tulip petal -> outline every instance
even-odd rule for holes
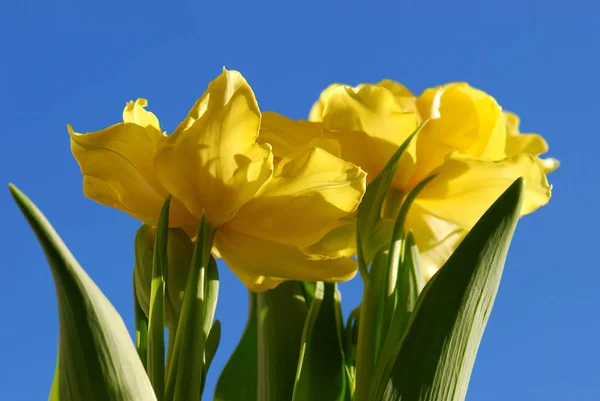
[[[543,158],[545,159],[540,159],[542,165],[545,173],[547,174],[552,172],[557,169],[560,165],[560,161],[554,158]]]
[[[127,103],[124,109],[123,114],[123,121],[126,122],[134,123],[143,127],[156,129],[160,133],[161,131],[159,122],[156,116],[151,112],[144,109],[148,104],[147,100],[142,98],[138,98],[135,102],[131,101]]]
[[[223,73],[209,84],[207,91],[195,104],[187,117],[173,133],[160,142],[154,156],[154,162],[158,177],[163,186],[176,197],[196,216],[200,216],[204,209],[211,225],[216,228],[231,218],[241,206],[254,196],[259,189],[271,176],[273,167],[273,160],[269,145],[259,145],[255,143],[259,132],[261,114],[251,88],[239,72],[223,70]]]
[[[528,153],[537,156],[548,151],[549,148],[547,143],[543,137],[537,134],[519,134],[517,135],[507,135],[505,151],[508,156],[511,156],[520,153]]]
[[[394,95],[404,111],[408,112],[412,112],[418,115],[419,114],[418,109],[416,105],[416,97],[410,90],[400,83],[392,80],[385,79],[376,84],[387,89]]]
[[[119,123],[100,131],[83,134],[76,133],[68,124],[72,152],[79,164],[83,175],[83,189],[86,196],[102,204],[122,210],[145,223],[156,224],[163,202],[168,194],[157,180],[153,170],[152,157],[156,144],[163,136],[159,131],[153,128],[149,129],[133,123]],[[180,203],[173,199],[170,226],[181,226],[192,223],[194,219]]]
[[[397,149],[414,131],[418,125],[417,116],[413,113],[405,112],[392,93],[384,87],[373,85],[363,84],[355,88],[344,86],[331,90],[327,97],[323,111],[323,124],[325,130],[332,131],[331,136],[338,140],[341,146],[343,158],[360,166],[374,177],[385,165],[387,161]],[[412,173],[414,165],[415,144],[411,144],[399,162],[399,167],[393,185],[400,187],[404,185]],[[367,136],[367,142],[362,147],[356,148],[357,143],[356,132],[364,132]],[[353,149],[347,155],[344,150]],[[364,158],[369,159],[369,163],[364,163]],[[357,158],[357,153],[361,155]]]
[[[505,157],[504,151],[505,147],[506,129],[504,116],[501,108],[494,98],[479,90],[471,87],[465,83],[452,83],[443,86],[427,89],[417,98],[417,104],[421,117],[431,119],[425,126],[417,139],[417,166],[411,184],[422,180],[434,169],[442,164],[446,155],[453,151],[457,151],[461,154],[486,158],[490,160],[500,160]]]
[[[218,231],[215,237],[215,244],[226,263],[239,278],[253,291],[263,291],[283,280],[318,281],[336,282],[349,280],[355,275],[357,267],[356,262],[349,258],[323,259],[316,259],[293,246],[254,237],[233,231],[224,227]]]
[[[509,156],[519,153],[529,153],[536,156],[546,153],[550,148],[544,138],[540,135],[531,133],[522,134],[519,129],[520,121],[519,117],[513,113],[506,111],[504,113],[507,131],[506,144],[505,152]],[[540,158],[543,167],[545,172],[549,173],[555,170],[560,166],[560,162],[556,159],[552,158]]]
[[[468,231],[449,221],[441,219],[429,213],[416,202],[412,205],[407,216],[405,226],[407,230],[412,230],[420,255],[420,262],[424,275],[427,280],[433,276],[443,265],[448,259],[462,240]]]
[[[316,122],[323,122],[323,113],[325,105],[329,96],[332,91],[339,87],[344,86],[339,83],[335,83],[330,85],[325,89],[321,93],[318,100],[313,105],[309,113],[309,121]]]
[[[326,258],[353,257],[352,256],[356,255],[356,222],[352,222],[350,223],[342,223],[328,232],[316,243],[304,249],[305,252],[311,255],[320,255]]]
[[[317,242],[330,230],[339,225],[338,220],[354,212],[361,200],[365,190],[365,174],[360,168],[333,155],[320,148],[305,146],[284,159],[278,164],[272,179],[262,187],[255,197],[239,209],[235,217],[226,224],[228,228],[247,235],[304,248]]]
[[[516,114],[506,111],[504,111],[506,130],[506,144],[505,153],[509,156],[519,153],[529,153],[535,156],[545,153],[549,150],[548,144],[543,137],[537,134],[522,134],[519,129],[520,123],[520,119]]]
[[[297,151],[298,148],[306,145],[321,137],[321,132],[322,124],[301,120],[293,120],[274,112],[263,112],[259,136],[257,141],[260,145],[268,143],[272,148],[274,156],[278,158],[284,158]]]
[[[551,187],[548,183],[539,159],[529,154],[519,154],[494,163],[478,158],[452,154],[446,160],[442,166],[436,170],[437,174],[436,178],[431,181],[420,194],[416,202],[429,213],[440,218],[454,223],[465,229],[470,229],[501,194],[519,177],[524,177],[526,182],[525,195],[521,213],[527,214],[548,203],[551,195]]]

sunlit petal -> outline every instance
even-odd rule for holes
[[[499,160],[505,157],[505,148],[506,130],[504,117],[502,110],[493,97],[464,83],[453,83],[425,90],[417,99],[417,105],[422,118],[431,118],[417,138],[417,167],[411,182],[420,181],[434,169],[442,164],[446,155],[453,151],[466,155],[486,158],[490,160]]]
[[[330,132],[340,142],[342,150],[342,157],[360,166],[371,175],[370,179],[380,172],[394,152],[414,131],[419,123],[415,113],[405,112],[390,91],[381,86],[364,84],[354,88],[345,86],[336,88],[330,92],[324,105],[323,116],[324,129]],[[406,182],[412,173],[414,165],[414,140],[400,160],[397,174],[394,181],[394,185],[400,187]],[[356,138],[358,132],[364,132],[368,136]],[[357,148],[357,142],[363,142],[363,146]],[[364,164],[364,158],[369,161]]]
[[[400,83],[389,79],[385,79],[376,84],[389,90],[396,98],[396,99],[404,111],[416,113],[414,114],[419,115],[418,109],[416,105],[416,97],[410,90]]]
[[[327,258],[351,257],[356,255],[356,222],[352,222],[348,223],[342,223],[325,234],[318,242],[307,247],[303,251],[311,255],[320,255]]]
[[[337,88],[344,85],[338,83],[332,84],[322,91],[317,102],[314,103],[309,113],[309,121],[316,122],[323,122],[323,111],[328,98],[330,93]]]
[[[259,136],[257,142],[260,144],[269,144],[272,146],[273,154],[278,158],[286,157],[297,150],[298,148],[306,145],[321,137],[322,124],[301,120],[292,120],[284,116],[274,112],[263,112]]]
[[[159,122],[156,116],[151,112],[146,110],[145,108],[148,104],[147,99],[140,98],[135,101],[129,101],[126,105],[123,112],[123,121],[126,122],[134,123],[143,127],[156,129],[160,133],[161,131]]]
[[[541,155],[545,153],[550,149],[545,139],[540,135],[531,133],[521,133],[519,129],[520,121],[519,117],[513,113],[504,111],[507,130],[506,147],[506,154],[510,156],[519,153],[529,153],[535,156]],[[556,159],[552,158],[540,158],[541,162],[545,172],[549,173],[555,170],[560,166],[560,162]]]
[[[163,139],[159,144],[154,159],[154,164],[161,183],[171,193],[183,202],[194,215],[200,216],[204,210],[209,221],[215,228],[232,218],[238,209],[251,198],[272,175],[273,161],[269,145],[259,145],[255,143],[259,132],[261,114],[251,88],[239,72],[224,70],[222,74],[210,83],[204,96],[196,102],[189,115],[172,134]]]
[[[120,209],[145,223],[154,224],[157,220],[163,203],[168,193],[158,181],[153,170],[152,157],[156,144],[163,137],[159,130],[148,128],[132,123],[119,123],[100,131],[81,134],[74,132],[69,124],[68,129],[71,140],[71,148],[84,176],[83,189],[86,196],[102,204]],[[177,200],[173,200],[170,222],[170,226],[182,226],[192,223],[196,220]]]
[[[453,223],[430,214],[417,203],[414,203],[409,211],[406,222],[405,228],[412,231],[419,250],[422,268],[426,279],[428,279],[440,269],[450,256],[464,237],[468,231]]]
[[[548,203],[551,195],[551,190],[539,159],[529,154],[519,154],[498,162],[492,162],[477,158],[454,154],[447,158],[443,165],[437,171],[437,177],[430,182],[420,194],[416,202],[430,214],[454,223],[465,229],[471,229],[483,214],[504,191],[519,177],[524,177],[526,182],[525,196],[521,213],[527,214]]]
[[[334,156],[322,149],[308,146],[304,146],[285,158],[278,164],[273,177],[256,195],[241,208],[233,219],[227,223],[227,228],[252,236],[288,244],[303,248],[318,242],[327,232],[339,225],[337,220],[347,216],[357,209],[365,190],[365,173],[359,168]]]

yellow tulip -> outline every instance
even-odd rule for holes
[[[191,234],[203,211],[215,231],[214,250],[252,291],[261,291],[274,287],[283,280],[328,281],[342,281],[354,277],[356,264],[344,249],[330,249],[326,252],[319,252],[321,240],[343,223],[343,219],[353,214],[361,201],[365,188],[365,172],[358,167],[333,155],[315,143],[301,142],[291,152],[273,153],[271,144],[265,142],[257,143],[261,121],[261,113],[252,90],[240,72],[224,70],[222,74],[209,84],[207,91],[194,105],[185,119],[170,136],[162,133],[156,116],[145,110],[146,100],[142,99],[127,104],[123,114],[123,121],[104,130],[85,134],[75,133],[69,125],[71,147],[84,175],[84,194],[100,203],[120,209],[147,224],[155,224],[166,195],[173,194],[169,226],[183,228]],[[290,135],[284,131],[272,136],[274,142],[282,142]]]
[[[506,146],[505,151],[507,155],[512,155],[520,153],[528,153],[538,157],[549,150],[549,146],[543,137],[537,134],[529,133],[524,134],[519,132],[520,119],[516,114],[506,111],[504,113],[506,125]],[[549,173],[555,170],[561,165],[557,159],[551,158],[540,159],[545,172]]]
[[[526,193],[522,214],[530,213],[549,201],[551,190],[545,174],[558,166],[558,162],[553,159],[540,160],[538,156],[549,148],[539,135],[518,133],[518,122],[513,114],[504,113],[493,97],[464,83],[453,83],[425,90],[418,98],[402,85],[393,81],[385,80],[377,84],[363,84],[353,87],[335,84],[326,89],[312,108],[309,119],[313,122],[312,130],[320,140],[334,140],[329,149],[338,151],[337,155],[360,166],[368,173],[367,181],[372,180],[382,169],[389,157],[423,120],[430,119],[400,161],[399,170],[392,185],[396,193],[406,194],[419,182],[433,173],[438,174],[418,196],[410,210],[406,223],[406,230],[412,230],[422,255],[422,262],[427,278],[431,277],[447,259],[462,239],[494,201],[516,178],[523,176],[526,180]],[[288,120],[284,125],[291,126],[308,123]],[[269,128],[274,132],[283,124]]]

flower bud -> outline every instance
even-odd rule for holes
[[[183,296],[187,280],[194,247],[193,243],[184,230],[177,228],[170,228],[168,234],[167,263],[165,282],[166,293],[165,298],[165,324],[168,328],[174,322],[181,311]],[[153,254],[155,238],[155,228],[149,225],[143,224],[136,234],[135,243],[134,283],[136,292],[137,300],[147,317],[149,312],[151,288]]]

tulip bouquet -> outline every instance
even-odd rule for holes
[[[217,259],[221,259],[249,289],[249,313],[246,329],[217,382],[214,401],[463,401],[477,350],[498,288],[509,244],[518,219],[549,202],[551,188],[545,176],[559,166],[557,160],[539,157],[549,149],[541,135],[519,133],[519,117],[503,110],[492,97],[462,82],[427,89],[418,97],[400,84],[389,80],[352,87],[335,83],[323,91],[306,121],[289,119],[277,113],[260,111],[251,87],[238,71],[223,70],[174,131],[167,135],[143,98],[126,104],[121,122],[99,131],[80,134],[68,125],[72,151],[82,170],[84,195],[102,204],[122,210],[142,222],[134,241],[133,292],[136,336],[133,342],[121,317],[82,268],[35,205],[13,185],[10,190],[47,255],[57,290],[60,330],[57,363],[50,401],[132,400],[195,401],[202,399],[206,376],[220,341],[221,325],[215,318],[219,287]],[[363,299],[356,309],[343,316],[337,283],[353,278],[358,271],[364,286]]]

